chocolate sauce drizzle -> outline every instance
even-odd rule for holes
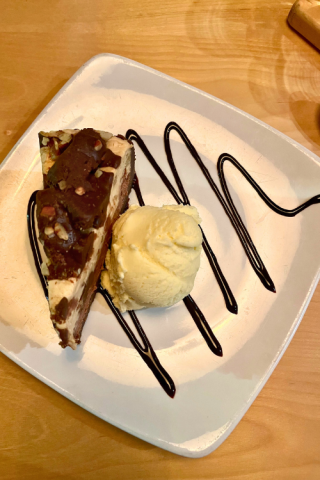
[[[42,273],[41,269],[42,259],[39,248],[36,229],[35,215],[36,201],[37,190],[33,192],[29,200],[27,210],[27,221],[29,241],[30,243],[36,268],[46,299],[48,300],[48,285],[46,277]]]
[[[143,348],[136,338],[133,332],[118,309],[114,305],[108,292],[100,285],[98,288],[98,292],[102,295],[132,344],[144,361],[152,371],[163,388],[170,397],[173,398],[175,394],[176,390],[173,380],[160,363],[157,356],[140,323],[134,311],[128,311],[129,314],[139,334],[143,344]]]
[[[221,185],[223,191],[229,204],[234,216],[237,218],[237,222],[241,223],[242,227],[246,230],[232,200],[226,181],[223,170],[224,164],[227,160],[234,165],[243,175],[252,186],[264,202],[277,214],[288,217],[293,217],[310,206],[320,203],[320,194],[313,197],[299,206],[293,209],[284,209],[273,202],[238,161],[234,157],[229,154],[224,153],[219,156],[217,167]],[[251,238],[249,237],[251,242],[252,242]]]
[[[201,170],[224,209],[232,224],[237,234],[251,265],[264,286],[270,291],[275,292],[275,286],[234,204],[228,188],[223,169],[224,163],[228,161],[239,170],[262,199],[272,210],[280,215],[291,217],[296,215],[310,206],[320,202],[320,195],[315,196],[299,206],[291,210],[285,209],[279,206],[272,201],[237,160],[226,152],[219,156],[217,168],[223,196],[201,159],[198,153],[181,127],[174,122],[170,122],[165,128],[164,137],[164,144],[168,162],[180,193],[181,198],[176,190],[156,161],[137,132],[131,129],[127,131],[126,138],[135,141],[178,204],[190,205],[189,199],[181,181],[173,159],[170,143],[170,131],[175,130],[179,135]],[[174,383],[159,361],[134,311],[128,312],[140,336],[143,346],[138,340],[120,312],[114,305],[107,291],[100,286],[97,291],[101,293],[132,344],[144,361],[150,368],[161,385],[168,395],[173,398],[176,390]],[[202,229],[204,251],[224,297],[227,309],[231,312],[236,314],[238,310],[237,302],[222,272],[217,259],[210,246]],[[212,352],[218,356],[222,356],[222,348],[212,331],[204,316],[192,297],[188,295],[183,300],[189,312]],[[45,295],[48,300],[47,282],[41,271],[42,260],[37,240],[35,221],[36,191],[31,195],[28,205],[27,217],[29,238],[38,275]],[[145,205],[142,196],[137,176],[135,175],[133,187],[140,205]]]

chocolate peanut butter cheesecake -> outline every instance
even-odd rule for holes
[[[87,128],[82,130],[63,130],[39,133],[44,189],[38,192],[36,197],[39,238],[48,259],[42,264],[42,272],[47,277],[50,314],[53,324],[61,339],[60,345],[64,347],[69,346],[74,349],[80,342],[81,333],[96,291],[97,284],[107,250],[113,224],[122,212],[126,208],[134,174],[134,145],[121,136],[114,136],[110,133]]]

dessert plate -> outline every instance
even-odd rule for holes
[[[162,364],[175,381],[177,392],[173,400],[167,396],[129,341],[99,294],[93,304],[83,332],[82,343],[76,351],[61,349],[49,318],[48,309],[36,271],[28,241],[26,218],[27,202],[32,192],[42,187],[42,180],[37,133],[41,130],[90,127],[125,134],[128,129],[136,129],[169,178],[174,183],[163,148],[163,131],[168,122],[175,121],[183,128],[215,180],[219,184],[216,165],[220,154],[226,152],[236,157],[272,199],[284,208],[293,208],[319,193],[320,173],[318,157],[282,134],[245,113],[201,91],[133,61],[113,55],[105,54],[93,58],[77,72],[42,112],[9,154],[0,171],[1,192],[0,293],[0,348],[8,357],[63,395],[101,418],[138,437],[167,450],[189,457],[202,457],[217,448],[230,433],[250,406],[277,364],[297,328],[318,281],[320,260],[320,225],[317,220],[320,205],[312,206],[293,219],[279,216],[268,208],[233,165],[226,164],[225,172],[232,197],[276,286],[277,294],[266,290],[252,269],[226,214],[178,135],[172,132],[171,141],[173,156],[191,203],[197,207],[203,220],[202,226],[238,303],[240,313],[233,315],[226,309],[222,295],[204,255],[192,294],[222,345],[224,354],[222,358],[214,356],[207,346],[182,302],[170,308],[140,311],[137,315]],[[136,151],[136,168],[145,202],[152,205],[175,204],[173,198],[137,146]],[[132,192],[130,202],[138,202]]]

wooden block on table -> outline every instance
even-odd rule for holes
[[[294,29],[320,50],[320,0],[297,0],[292,7],[288,16],[288,22],[293,29]]]

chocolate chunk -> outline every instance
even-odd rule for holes
[[[66,320],[68,314],[68,310],[69,304],[68,299],[65,297],[63,297],[60,302],[56,305],[55,310],[56,315],[61,319],[64,320]]]
[[[105,153],[103,157],[102,158],[102,165],[101,163],[100,167],[112,167],[116,169],[118,168],[121,162],[121,157],[117,155],[114,154],[111,150],[107,148]]]
[[[62,348],[66,348],[64,347],[68,346],[69,338],[69,333],[68,329],[64,328],[63,329],[59,329],[57,325],[56,328],[57,332],[58,331],[61,341],[59,344],[60,344]]]
[[[102,138],[99,133],[92,129],[88,128],[80,131],[73,139],[71,143],[58,157],[54,164],[49,171],[47,177],[47,182],[49,186],[57,186],[63,179],[66,183],[66,188],[76,189],[82,186],[86,192],[93,189],[89,177],[91,173],[97,169],[106,151],[106,147],[105,142]],[[102,146],[97,150],[97,141]]]

